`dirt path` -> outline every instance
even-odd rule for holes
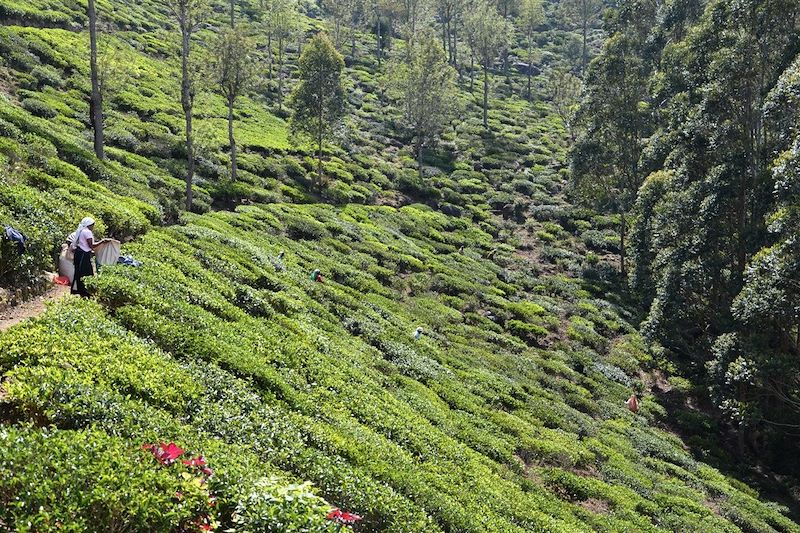
[[[54,285],[47,292],[33,299],[0,312],[0,332],[4,331],[12,326],[25,320],[39,315],[44,312],[47,303],[53,301],[60,299],[69,294],[69,287],[60,285]]]

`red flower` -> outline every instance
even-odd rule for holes
[[[167,466],[171,465],[179,457],[185,452],[185,451],[172,442],[166,444],[162,442],[158,445],[152,444],[144,444],[142,447],[143,449],[151,452],[161,465]]]
[[[203,473],[209,477],[213,475],[213,470],[207,467],[204,467],[202,470]]]
[[[338,508],[333,508],[326,516],[326,518],[341,524],[353,524],[358,521],[362,519],[362,517],[358,515],[351,513],[342,511]]]
[[[198,455],[198,456],[192,459],[188,460],[183,460],[182,463],[187,466],[194,467],[202,467],[206,465],[205,459],[202,455]]]
[[[180,491],[176,491],[175,496],[176,499],[181,500],[183,499],[183,495]]]
[[[200,531],[212,531],[212,522],[208,515],[205,514],[198,517],[194,520],[194,525],[198,527]]]

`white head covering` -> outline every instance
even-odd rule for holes
[[[90,217],[84,217],[81,221],[74,233],[70,235],[71,241],[70,250],[74,251],[77,247],[80,236],[83,230],[91,226],[95,223],[94,219]]]

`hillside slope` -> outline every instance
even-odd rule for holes
[[[426,180],[417,178],[406,132],[396,125],[398,110],[382,95],[383,73],[368,54],[369,36],[359,38],[359,57],[348,69],[350,140],[327,156],[328,187],[319,197],[309,191],[307,151],[290,143],[281,111],[255,92],[236,110],[243,149],[241,182],[226,182],[221,99],[207,92],[198,98],[199,123],[207,129],[199,182],[198,213],[182,213],[179,110],[168,26],[157,3],[100,7],[103,18],[116,30],[109,43],[127,74],[109,97],[109,161],[95,160],[87,142],[85,41],[80,6],[66,1],[0,2],[0,17],[17,25],[0,26],[4,96],[0,98],[0,214],[32,237],[27,256],[2,247],[4,287],[34,293],[57,244],[85,212],[96,216],[100,233],[133,239],[123,247],[142,267],[110,266],[91,282],[93,300],[65,299],[37,318],[0,333],[0,531],[335,531],[341,527],[325,517],[333,506],[361,515],[354,531],[800,531],[780,505],[764,502],[756,491],[701,461],[680,438],[663,429],[671,414],[647,393],[636,415],[623,402],[661,360],[647,349],[613,286],[614,219],[573,207],[561,195],[567,133],[547,102],[528,103],[517,95],[525,80],[515,73],[493,91],[490,132],[483,132],[467,76],[460,87],[465,114],[427,161]],[[326,278],[321,284],[309,278],[315,268]],[[674,378],[674,389],[690,386]]]

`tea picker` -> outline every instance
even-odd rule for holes
[[[420,340],[421,337],[423,333],[423,328],[420,326],[421,327],[417,327],[413,334],[414,340],[416,341]]]
[[[632,393],[628,400],[625,403],[628,409],[633,413],[638,413],[639,405],[637,397],[635,393]]]
[[[111,239],[103,239],[99,241],[95,240],[93,233],[95,222],[91,217],[85,217],[80,223],[75,232],[68,237],[69,249],[73,254],[74,258],[73,261],[74,273],[72,284],[71,293],[83,296],[88,296],[84,283],[83,278],[87,276],[94,276],[94,270],[91,262],[91,258],[95,250],[110,242],[119,243]]]
[[[271,258],[271,262],[276,272],[280,272],[284,270],[284,266],[283,261],[285,255],[285,251],[281,250],[276,258]]]
[[[315,269],[311,274],[310,279],[313,281],[321,283],[324,282],[324,278],[321,275],[321,273],[319,269]]]

